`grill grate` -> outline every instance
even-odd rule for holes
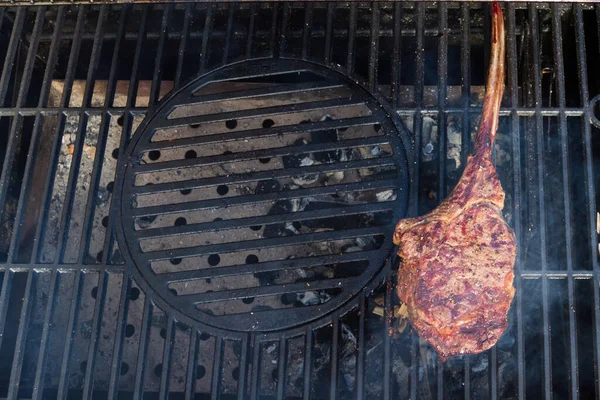
[[[496,165],[506,194],[505,217],[516,231],[519,244],[515,283],[518,292],[509,317],[509,328],[496,347],[483,354],[443,362],[400,320],[393,288],[375,279],[345,304],[316,322],[264,334],[219,328],[184,316],[142,280],[115,236],[117,224],[125,218],[146,218],[153,214],[120,209],[113,199],[120,191],[117,167],[135,129],[168,91],[183,89],[189,80],[228,63],[258,58],[300,59],[321,71],[325,65],[371,92],[373,101],[392,108],[385,134],[409,132],[410,191],[408,214],[423,214],[437,205],[459,179],[480,114],[489,39],[489,6],[472,3],[271,3],[33,6],[0,8],[0,54],[4,54],[0,80],[0,145],[0,397],[53,398],[109,397],[238,398],[441,398],[470,397],[512,398],[591,397],[599,395],[600,341],[597,212],[596,188],[600,183],[599,75],[593,73],[600,59],[600,5],[507,4],[507,85],[495,150]],[[391,257],[382,266],[379,276],[393,282],[397,260]],[[148,142],[144,151],[161,150],[159,142]]]

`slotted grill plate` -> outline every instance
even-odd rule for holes
[[[122,172],[117,189],[120,247],[136,266],[143,284],[150,285],[167,307],[215,327],[241,331],[267,331],[293,327],[324,316],[351,300],[381,269],[392,247],[391,236],[395,222],[405,214],[408,192],[406,153],[396,126],[383,107],[367,92],[335,71],[306,62],[270,59],[233,64],[199,78],[168,97],[144,120],[120,161]]]

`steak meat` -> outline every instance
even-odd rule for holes
[[[513,269],[516,256],[516,241],[514,233],[502,217],[505,196],[492,161],[492,153],[504,83],[505,38],[503,16],[498,3],[492,5],[492,44],[491,59],[482,117],[473,152],[469,157],[460,181],[452,192],[435,210],[424,216],[402,220],[396,225],[393,242],[399,246],[398,255],[402,258],[397,285],[397,295],[408,306],[408,317],[414,329],[434,347],[443,360],[456,355],[479,353],[492,347],[507,327],[507,314],[514,296]]]

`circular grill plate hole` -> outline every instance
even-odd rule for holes
[[[406,210],[408,188],[406,151],[402,139],[406,133],[390,119],[384,106],[371,94],[340,73],[310,63],[288,60],[259,60],[227,66],[195,80],[169,96],[153,114],[149,114],[126,149],[115,186],[117,237],[128,262],[133,262],[141,290],[152,290],[154,300],[166,311],[218,328],[237,331],[272,331],[297,327],[325,316],[345,305],[379,274],[392,248],[393,227]]]

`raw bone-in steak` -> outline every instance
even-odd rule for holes
[[[398,253],[402,260],[398,276],[397,295],[407,305],[409,320],[420,336],[426,339],[437,351],[443,359],[457,355],[478,353],[493,346],[506,328],[508,311],[514,295],[513,270],[516,254],[516,241],[514,233],[501,216],[505,196],[492,161],[492,149],[497,127],[504,80],[504,28],[502,11],[495,2],[492,8],[492,47],[490,67],[482,117],[473,154],[469,157],[461,179],[450,195],[434,210],[427,215],[400,221],[395,230],[394,243],[400,246]]]

